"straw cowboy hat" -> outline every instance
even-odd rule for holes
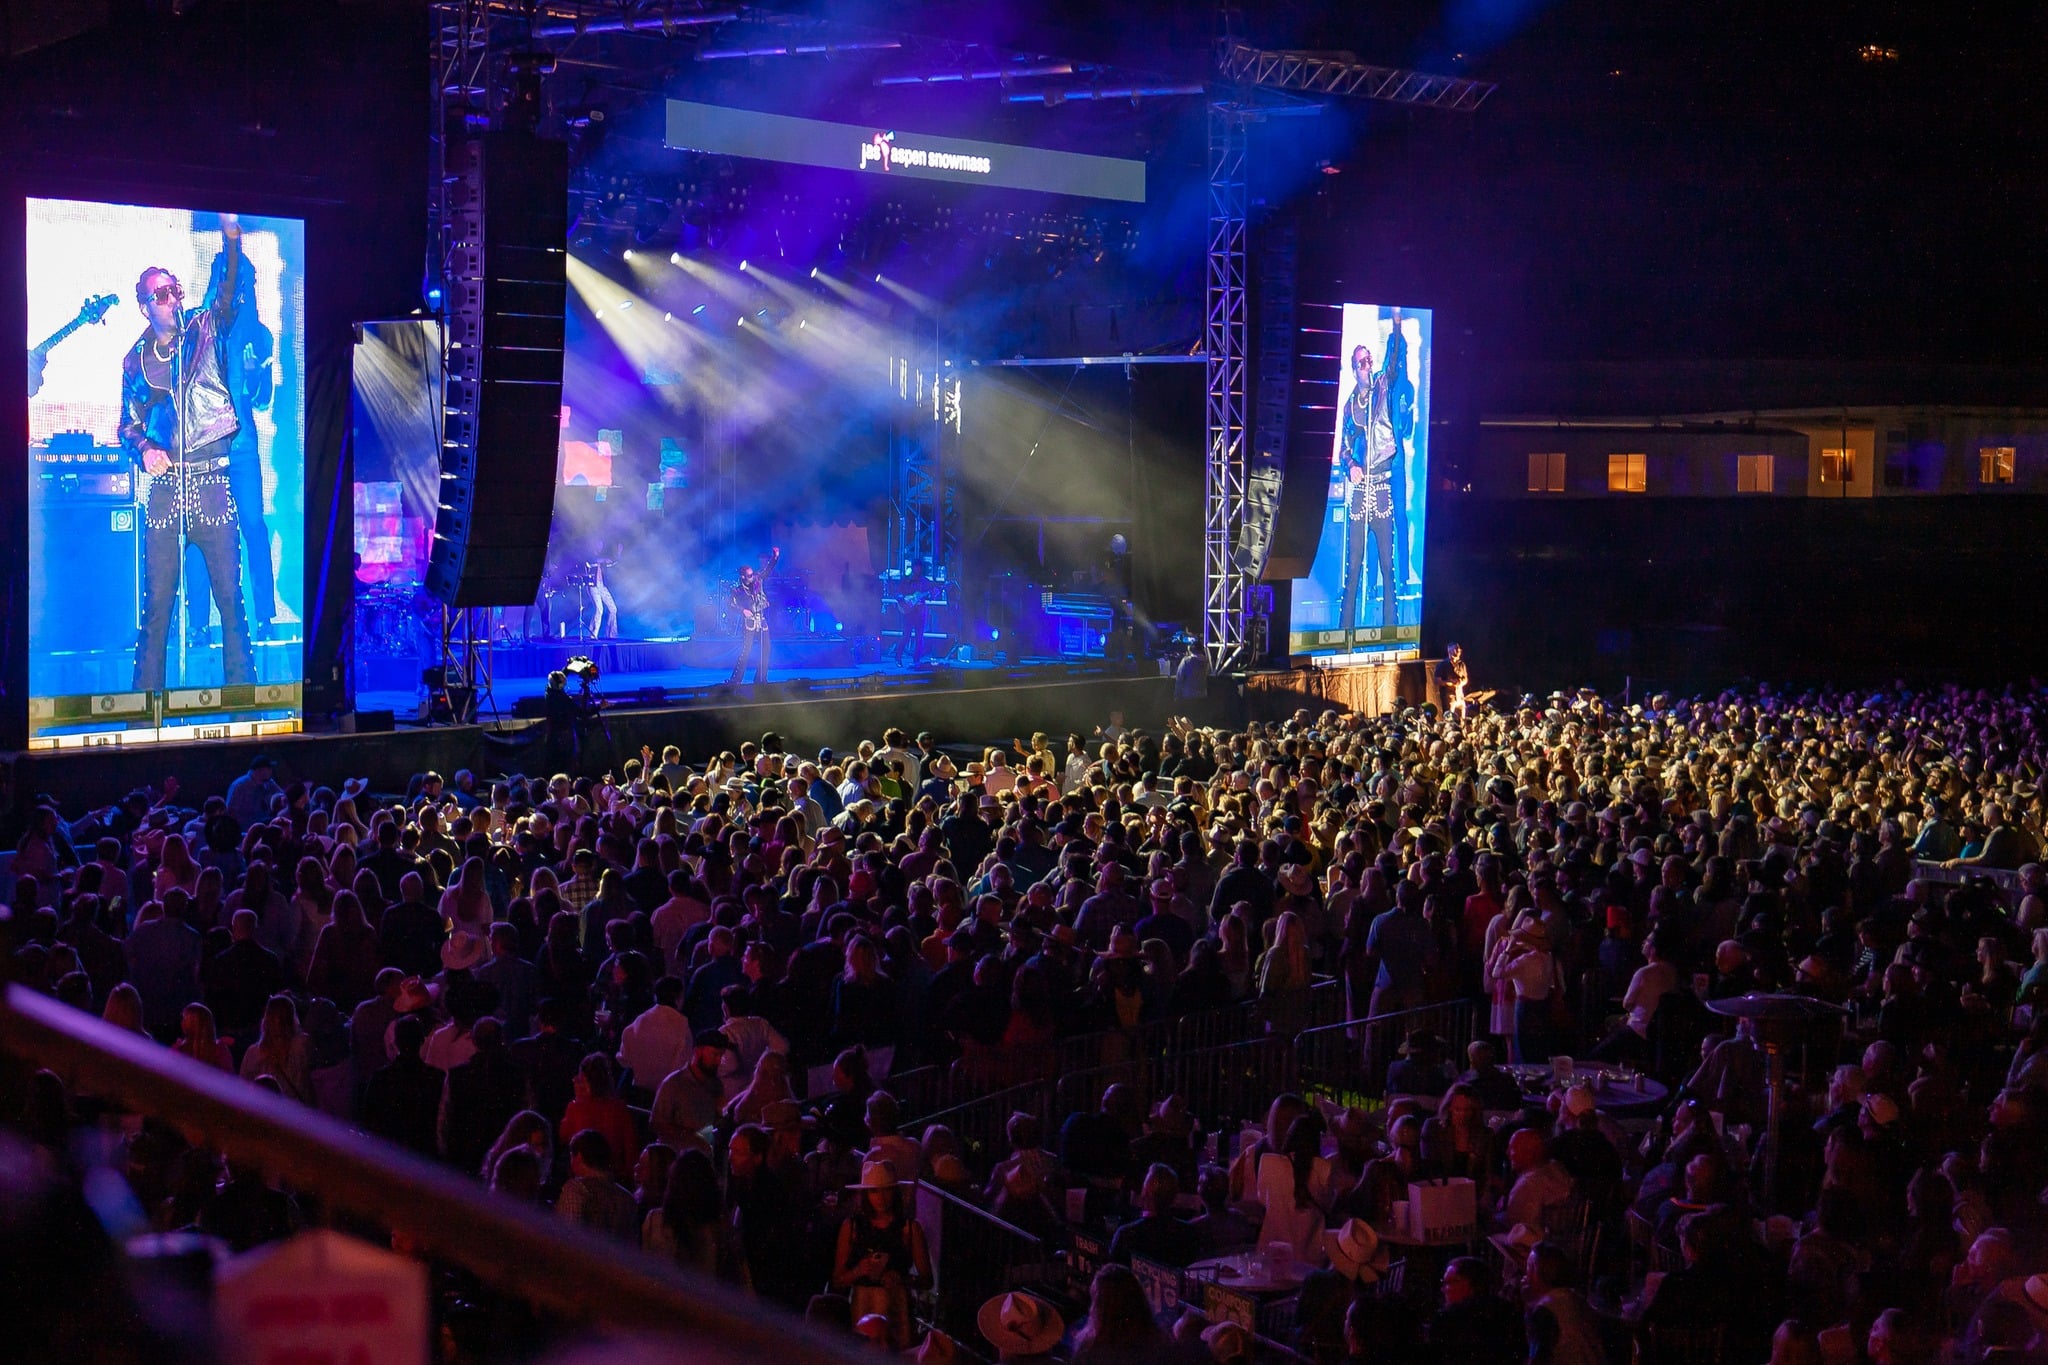
[[[444,942],[440,951],[440,959],[444,970],[451,971],[473,970],[483,962],[487,954],[487,944],[483,936],[469,931],[457,931]]]
[[[1370,1224],[1361,1219],[1353,1218],[1334,1231],[1325,1231],[1324,1244],[1331,1268],[1352,1282],[1362,1281],[1368,1284],[1377,1282],[1382,1268],[1380,1239]]]
[[[904,1182],[899,1181],[892,1164],[885,1160],[871,1160],[863,1164],[859,1181],[846,1187],[852,1190],[871,1191],[876,1190],[893,1191],[901,1187]]]
[[[417,975],[406,978],[401,984],[399,992],[393,1003],[394,1012],[401,1015],[420,1011],[430,1008],[434,1001],[433,993],[426,983]]]
[[[957,1343],[946,1333],[933,1328],[915,1350],[903,1353],[903,1357],[917,1365],[953,1365],[962,1358]]]
[[[1112,932],[1108,949],[1098,955],[1108,959],[1137,959],[1140,955],[1140,945],[1136,934],[1126,926],[1119,926]]]
[[[1065,1332],[1065,1325],[1059,1314],[1047,1303],[1030,1295],[1012,1292],[996,1295],[983,1304],[977,1315],[977,1326],[984,1337],[1002,1355],[1028,1356],[1046,1353],[1058,1344]]]
[[[1201,1340],[1209,1349],[1212,1359],[1219,1362],[1226,1362],[1246,1358],[1250,1353],[1251,1337],[1240,1324],[1225,1321],[1212,1324],[1201,1331]]]

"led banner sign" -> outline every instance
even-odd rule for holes
[[[668,103],[665,142],[671,148],[875,174],[1136,202],[1145,201],[1145,164],[1141,161],[914,133],[756,112],[670,99]]]

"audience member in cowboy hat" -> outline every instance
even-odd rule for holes
[[[831,1287],[849,1294],[857,1317],[877,1312],[886,1315],[892,1324],[890,1344],[899,1349],[909,1345],[911,1334],[909,1291],[913,1285],[930,1282],[931,1265],[922,1227],[907,1215],[902,1194],[905,1188],[888,1161],[870,1161],[863,1164],[860,1181],[848,1187],[859,1194],[839,1232]]]
[[[1153,1163],[1146,1172],[1138,1201],[1142,1215],[1118,1228],[1111,1242],[1110,1259],[1127,1266],[1134,1255],[1182,1269],[1204,1254],[1204,1240],[1193,1226],[1174,1215],[1173,1207],[1181,1189],[1177,1174],[1164,1163]]]
[[[1252,1339],[1243,1327],[1234,1322],[1217,1322],[1204,1329],[1201,1334],[1201,1340],[1208,1349],[1211,1358],[1220,1365],[1242,1365],[1251,1360]]]
[[[474,971],[488,956],[488,942],[482,935],[458,929],[440,947],[440,959],[444,973]]]
[[[1388,1254],[1374,1229],[1364,1219],[1352,1218],[1338,1228],[1324,1233],[1324,1245],[1331,1269],[1354,1283],[1367,1285],[1376,1284],[1390,1263]]]
[[[1443,1060],[1443,1042],[1437,1035],[1425,1029],[1410,1031],[1399,1050],[1399,1058],[1388,1067],[1386,1089],[1390,1094],[1442,1095],[1452,1083],[1451,1070]]]
[[[1046,1302],[1028,1294],[1014,1292],[996,1295],[983,1304],[977,1314],[977,1325],[982,1335],[995,1350],[999,1361],[1049,1360],[1065,1334],[1065,1325],[1059,1314]]]
[[[962,1359],[962,1354],[955,1340],[943,1331],[932,1329],[914,1350],[905,1353],[905,1358],[917,1365],[954,1365]]]

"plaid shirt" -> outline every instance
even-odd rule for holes
[[[599,876],[594,872],[580,872],[559,883],[559,895],[565,908],[580,913],[597,897],[599,886]]]

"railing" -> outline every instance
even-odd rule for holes
[[[919,1122],[945,1124],[959,1137],[972,1163],[982,1170],[1007,1150],[1004,1129],[1010,1114],[1021,1111],[1036,1116],[1049,1143],[1066,1115],[1096,1109],[1110,1084],[1125,1084],[1148,1106],[1173,1093],[1184,1097],[1191,1114],[1212,1128],[1223,1119],[1254,1119],[1264,1114],[1272,1098],[1283,1091],[1314,1091],[1344,1103],[1371,1103],[1383,1098],[1386,1070],[1411,1030],[1428,1030],[1444,1040],[1447,1056],[1458,1056],[1473,1038],[1481,1004],[1461,1000],[1313,1028],[1292,1035],[1276,1033],[1206,1048],[1147,1053],[986,1094],[924,1116]]]
[[[1444,1057],[1455,1065],[1475,1035],[1480,1003],[1464,998],[1346,1023],[1305,1030],[1295,1038],[1297,1085],[1322,1091],[1333,1098],[1352,1096],[1369,1101],[1383,1100],[1386,1073],[1410,1033],[1419,1030],[1434,1034],[1444,1045]]]
[[[1933,883],[1951,889],[1969,882],[1989,882],[1997,892],[2000,900],[2008,911],[2017,910],[2021,894],[2019,878],[2017,871],[1969,865],[1951,868],[1936,862],[1915,861],[1913,875],[1915,880]]]
[[[1051,1252],[1038,1238],[928,1183],[917,1186],[916,1218],[924,1230],[933,1263],[936,1305],[933,1324],[959,1342],[979,1342],[976,1315],[981,1304],[1000,1292],[1046,1282],[1056,1269]]]
[[[1144,1024],[1134,1028],[1076,1035],[1024,1056],[994,1051],[945,1066],[924,1067],[889,1077],[882,1085],[895,1097],[904,1120],[934,1121],[938,1115],[986,1096],[993,1087],[1005,1089],[1129,1062],[1209,1049],[1266,1036],[1274,1013],[1268,1002],[1254,1000]],[[1307,1028],[1334,1023],[1344,1018],[1345,999],[1341,980],[1315,982],[1295,1008]]]
[[[175,1123],[235,1160],[248,1162],[330,1206],[405,1234],[435,1258],[463,1267],[496,1288],[553,1312],[626,1330],[691,1333],[697,1348],[730,1359],[777,1357],[861,1362],[845,1344],[711,1280],[597,1235],[540,1208],[490,1194],[481,1184],[319,1113],[19,986],[8,986],[0,1003],[0,1046],[109,1102]]]

